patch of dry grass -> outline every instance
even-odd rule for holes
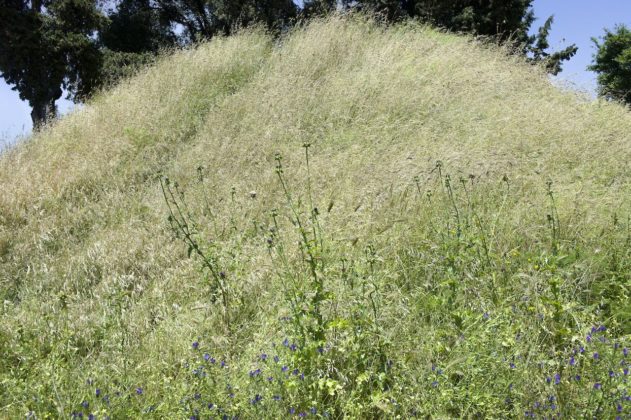
[[[234,224],[247,233],[252,220],[263,223],[271,209],[283,202],[273,164],[275,153],[282,153],[294,194],[306,197],[304,143],[311,144],[310,169],[317,207],[331,210],[323,216],[327,232],[341,248],[377,243],[387,252],[408,243],[415,227],[431,221],[431,215],[414,211],[408,202],[417,178],[422,190],[441,188],[434,182],[438,160],[454,179],[473,177],[479,191],[500,187],[504,175],[510,181],[511,197],[503,204],[500,195],[488,194],[487,206],[501,208],[501,217],[495,221],[496,247],[535,247],[541,232],[547,230],[548,197],[545,183],[551,179],[563,231],[586,243],[595,240],[615,215],[626,220],[631,194],[631,118],[623,107],[598,101],[589,102],[553,87],[542,72],[495,47],[412,23],[385,29],[366,19],[333,17],[299,28],[277,42],[256,29],[164,57],[155,67],[99,96],[88,105],[0,156],[0,297],[3,302],[0,329],[1,378],[0,412],[9,415],[29,411],[25,395],[39,394],[64,415],[76,394],[70,384],[85,381],[86,375],[148,377],[172,370],[193,338],[210,333],[219,347],[239,343],[239,351],[253,351],[273,333],[280,303],[266,248],[254,246],[257,238],[228,255],[244,293],[243,328],[234,342],[219,333],[217,311],[202,292],[205,282],[179,242],[173,240],[166,221],[167,211],[157,179],[162,173],[180,184],[206,238],[231,250],[227,234]],[[205,182],[196,181],[201,165]]]

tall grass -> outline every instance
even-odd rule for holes
[[[628,416],[629,289],[631,118],[621,105],[587,101],[551,86],[542,72],[492,46],[411,23],[385,28],[365,18],[332,17],[300,27],[277,42],[255,29],[174,54],[4,154],[0,160],[0,414],[7,416],[184,417],[397,417]]]

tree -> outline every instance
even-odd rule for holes
[[[625,25],[617,25],[613,32],[607,29],[601,44],[597,38],[592,38],[597,50],[593,58],[593,64],[587,67],[588,69],[597,73],[598,91],[600,96],[604,97],[611,100],[618,100],[631,105],[631,32]]]
[[[559,52],[550,53],[546,51],[549,47],[547,39],[554,17],[548,18],[536,35],[528,35],[535,18],[532,6],[533,0],[506,0],[502,1],[492,0],[360,0],[349,4],[356,4],[360,7],[374,10],[389,20],[396,20],[408,17],[418,18],[451,31],[471,33],[476,35],[493,37],[502,42],[509,42],[516,47],[516,51],[529,57],[529,61],[543,64],[550,73],[555,74],[561,71],[561,63],[576,54],[577,47],[572,45]]]
[[[156,5],[167,20],[183,27],[185,37],[189,42],[204,38],[208,39],[218,34],[229,35],[237,26],[246,26],[256,22],[265,24],[271,30],[277,30],[287,26],[297,15],[298,9],[292,0],[156,0]]]
[[[0,74],[13,89],[18,91],[21,99],[27,101],[32,108],[31,116],[35,130],[56,116],[56,108],[55,101],[61,97],[63,89],[68,90],[70,98],[81,100],[98,86],[101,55],[93,36],[94,32],[102,27],[105,21],[103,16],[97,9],[95,0],[0,0]]]
[[[177,44],[177,37],[173,30],[173,25],[159,9],[153,6],[151,0],[123,0],[118,3],[116,8],[108,13],[109,23],[100,33],[100,42],[106,48],[112,51],[128,53],[157,53],[162,47]]]

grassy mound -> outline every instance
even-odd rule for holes
[[[594,416],[602,418],[631,415],[628,390],[631,270],[631,116],[619,105],[585,101],[551,86],[543,73],[496,48],[414,24],[385,28],[363,18],[332,18],[312,23],[276,42],[256,29],[177,53],[4,154],[0,162],[0,416],[208,418],[358,417],[429,417]]]

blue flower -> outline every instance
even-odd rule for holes
[[[287,338],[285,338],[283,342],[282,341],[283,346],[287,347],[289,346],[289,342]]]
[[[267,378],[268,382],[272,382],[273,381],[273,377],[271,376],[270,376]]]
[[[262,400],[263,398],[260,394],[256,394],[252,400],[250,400],[251,404],[255,405],[256,404]]]
[[[316,413],[317,415],[317,409],[314,407],[313,406],[310,410],[311,414],[315,415]]]
[[[98,387],[95,391],[96,398],[97,396],[98,398],[101,394],[101,391]]]
[[[623,354],[625,357],[628,356],[628,348],[624,347],[626,348],[623,348]]]
[[[286,366],[282,366],[281,370],[282,372],[286,372],[288,371],[288,367]]]
[[[195,395],[194,393],[194,398],[195,400],[199,400],[201,398],[201,394],[200,393],[196,393]]]
[[[208,409],[212,409],[214,408],[214,404],[212,403],[208,403],[207,405]]]
[[[609,373],[609,377],[614,377],[615,375],[614,371],[610,370]]]
[[[515,364],[511,362],[509,365],[510,369],[514,369],[516,368]]]
[[[267,354],[264,353],[260,355],[260,359],[263,361],[267,360],[268,357]]]
[[[431,385],[433,386],[431,387],[437,387],[439,383],[437,382],[439,381],[433,381]]]
[[[86,409],[89,407],[89,403],[86,401],[84,401],[80,404]]]
[[[575,374],[575,379],[576,381],[580,381],[581,380],[581,376],[577,374],[576,376]]]
[[[601,325],[598,329],[598,331],[602,332],[606,331],[606,327],[603,325]]]
[[[298,369],[294,369],[292,372],[293,375],[298,375],[299,371]]]
[[[602,387],[603,386],[599,383],[595,383],[593,387],[595,389],[600,390]]]
[[[599,358],[599,354],[600,353],[596,352],[593,354],[593,358],[596,360],[600,359]]]
[[[573,356],[570,359],[569,363],[572,367],[573,366],[576,364],[575,359]]]
[[[209,361],[211,357],[208,353],[204,353],[203,358],[205,359],[203,360]]]
[[[137,387],[136,390],[136,394],[138,395],[142,395],[143,393],[143,389],[141,387]]]
[[[292,343],[290,347],[289,347],[291,351],[295,351],[297,348],[296,344],[294,344]]]
[[[308,415],[304,412],[300,412],[299,415],[299,417],[303,418],[307,416]]]
[[[278,363],[280,360],[279,356],[277,355],[273,357],[274,361],[274,362]]]
[[[559,373],[556,373],[554,377],[555,386],[556,385],[558,385],[561,381],[561,377]]]
[[[192,343],[192,347],[195,351],[196,350],[199,348],[199,342],[196,341]]]
[[[294,413],[295,415],[295,408],[291,407],[290,409],[289,407],[289,413],[293,415]]]
[[[588,334],[586,337],[586,341],[589,343],[590,343],[592,338],[591,335],[592,334]]]
[[[280,401],[281,399],[282,398],[278,395],[275,395],[271,398],[276,401]]]

